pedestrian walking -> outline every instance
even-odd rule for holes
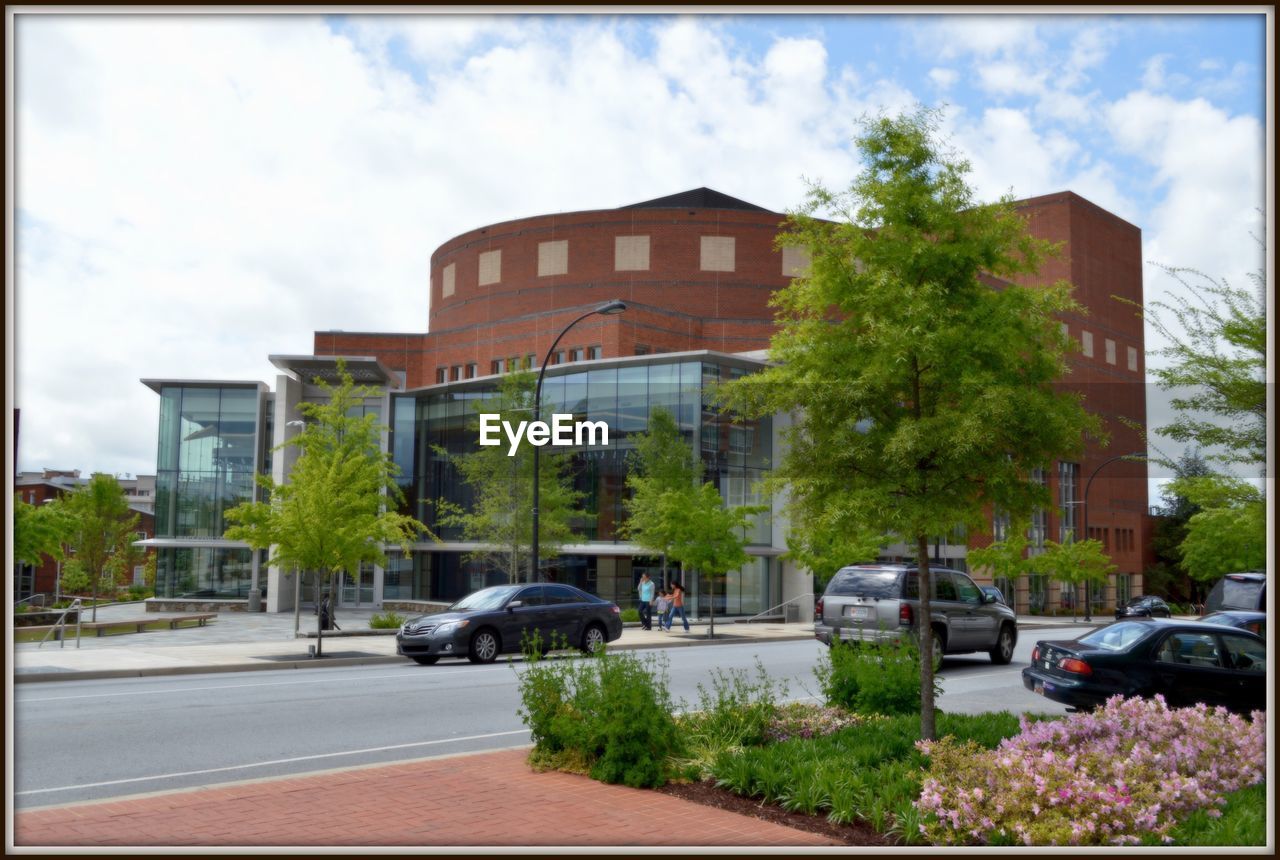
[[[647,572],[642,574],[637,589],[639,597],[639,612],[641,625],[644,630],[651,630],[652,608],[656,587]]]
[[[690,627],[684,607],[684,601],[685,591],[679,582],[673,583],[671,617],[667,625],[668,631],[673,624],[676,613],[680,615],[685,631],[688,632]]]
[[[659,629],[664,631],[669,630],[670,626],[671,599],[669,589],[663,588],[659,592],[655,605],[655,611],[658,616],[658,621]]]

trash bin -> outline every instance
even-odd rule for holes
[[[785,623],[798,623],[800,620],[800,606],[793,602],[785,605],[784,610],[784,617]]]

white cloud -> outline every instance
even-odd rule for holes
[[[948,68],[937,67],[929,70],[929,78],[938,88],[945,91],[950,89],[955,84],[959,77],[959,73],[952,69]]]
[[[1044,43],[1037,37],[1037,22],[1034,18],[1002,15],[972,15],[968,16],[942,16],[924,19],[917,31],[918,39],[925,49],[936,52],[941,59],[946,60],[970,54],[980,57],[990,57],[1000,54],[1010,55],[1038,53],[1044,49]]]

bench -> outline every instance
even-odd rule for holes
[[[113,621],[90,622],[82,621],[79,625],[82,634],[92,631],[98,637],[105,635],[104,631],[111,630],[128,629],[136,633],[142,633],[149,627],[165,624],[171,630],[177,629],[181,624],[194,622],[195,626],[205,626],[206,622],[217,617],[217,613],[205,613],[159,618],[130,619]],[[25,633],[37,633],[44,634],[57,628],[57,624],[48,626],[33,626],[18,628]],[[62,627],[64,637],[68,632],[73,636],[77,624],[69,622]]]

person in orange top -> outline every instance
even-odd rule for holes
[[[687,632],[691,629],[684,608],[684,599],[685,591],[679,582],[673,583],[671,616],[667,623],[667,629],[669,630],[673,624],[676,614],[678,613],[683,623],[684,629]]]

